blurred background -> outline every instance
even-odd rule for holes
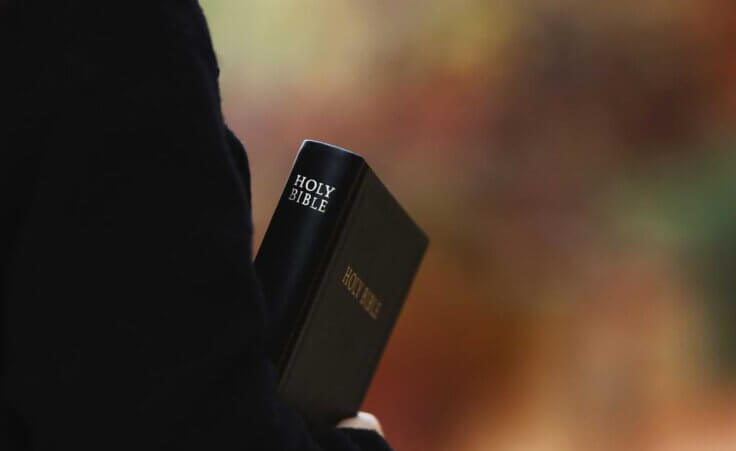
[[[257,249],[302,139],[320,139],[361,153],[431,238],[429,249],[363,407],[378,416],[396,450],[736,450],[736,64],[736,3],[732,0],[622,0],[603,2],[576,0],[409,0],[399,1],[203,0],[221,69],[220,77],[226,120],[249,149]]]

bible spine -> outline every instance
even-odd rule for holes
[[[331,255],[355,194],[362,180],[366,167],[363,158],[351,152],[311,140],[305,140],[301,146],[255,260],[255,268],[261,281],[264,294],[268,300],[268,311],[271,322],[271,332],[270,353],[280,372],[284,368],[286,352],[294,341],[305,313],[310,307],[309,303],[314,297],[314,293]],[[292,308],[294,300],[307,300],[298,308]]]

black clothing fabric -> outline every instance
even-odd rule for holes
[[[263,351],[269,313],[252,266],[252,230],[249,168],[244,149],[224,123],[220,107],[217,64],[202,11],[196,1],[119,2],[55,0],[2,3],[2,134],[0,164],[2,227],[0,242],[3,318],[3,450],[31,450],[389,450],[388,445],[375,432],[310,425],[275,397],[275,371]]]

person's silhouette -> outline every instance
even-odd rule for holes
[[[3,139],[0,152],[0,207],[4,229],[0,242],[3,315],[3,418],[5,449],[350,450],[385,450],[389,447],[377,432],[376,420],[357,418],[344,423],[348,429],[310,425],[274,397],[274,369],[262,350],[266,323],[264,301],[252,264],[252,227],[248,164],[243,147],[225,125],[220,107],[218,68],[203,15],[197,1],[171,0],[150,2],[28,1],[2,7],[3,78]]]

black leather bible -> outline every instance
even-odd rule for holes
[[[362,157],[350,151],[317,141],[307,140],[302,144],[255,260],[255,267],[268,303],[273,335],[270,352],[279,372],[278,394],[313,422],[332,423],[353,415],[358,411],[405,299],[428,243],[426,235],[405,212]]]

